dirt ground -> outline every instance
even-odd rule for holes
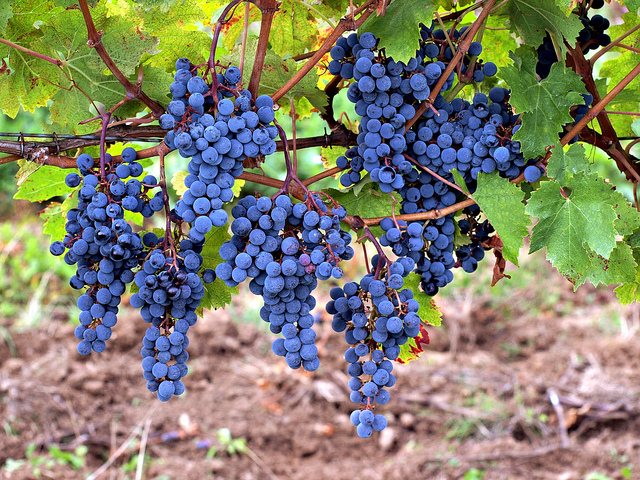
[[[147,391],[141,375],[139,348],[146,325],[131,311],[124,311],[103,355],[78,356],[72,325],[63,313],[56,313],[39,328],[21,333],[9,330],[16,354],[13,358],[10,339],[0,343],[0,475],[0,479],[27,479],[136,478],[136,456],[144,449],[146,457],[137,478],[246,480],[261,479],[402,480],[425,479],[535,479],[592,480],[640,478],[640,355],[638,306],[620,307],[611,289],[580,288],[577,293],[549,267],[537,287],[515,289],[503,299],[475,295],[469,285],[438,301],[444,315],[444,328],[430,328],[431,343],[418,361],[396,367],[398,382],[391,390],[391,401],[380,409],[390,421],[387,430],[366,440],[358,438],[347,417],[354,406],[349,402],[342,339],[331,331],[326,313],[318,327],[321,368],[313,374],[290,370],[282,359],[270,353],[271,336],[258,324],[236,319],[255,316],[258,299],[245,294],[245,306],[207,314],[190,333],[190,374],[185,380],[187,391],[182,397],[163,404]],[[247,451],[233,454],[219,437],[226,427],[234,439],[246,439]],[[84,445],[87,449],[74,471],[62,455]],[[326,300],[326,293],[319,292],[319,306]]]

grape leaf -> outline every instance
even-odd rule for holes
[[[50,235],[50,242],[63,239],[66,234],[65,223],[66,225],[66,215],[72,208],[76,208],[78,200],[74,190],[62,203],[56,202],[52,202],[43,210],[39,212],[40,217],[45,220],[43,228],[43,233]]]
[[[168,71],[173,71],[175,62],[178,58],[187,57],[195,65],[203,62],[210,49],[211,39],[208,33],[197,27],[206,17],[201,4],[198,0],[181,0],[177,5],[165,11],[162,10],[163,6],[152,8],[137,8],[136,11],[143,23],[143,32],[147,35],[159,38],[158,50],[162,51],[162,55],[154,55],[150,60],[151,65],[162,68]]]
[[[178,171],[172,176],[171,184],[175,191],[178,196],[182,196],[188,189],[184,183],[185,178],[190,174],[186,171]]]
[[[390,216],[392,211],[392,207],[394,200],[399,203],[401,199],[398,193],[387,194],[380,191],[373,183],[368,183],[358,195],[352,190],[347,192],[343,192],[335,189],[327,189],[326,193],[344,207],[349,215],[358,216],[365,218],[381,217]]]
[[[222,34],[221,38],[222,44],[229,51],[231,51],[242,33],[244,28],[244,20],[245,16],[244,11],[241,14],[235,15],[231,18],[229,22],[222,27]],[[249,23],[258,22],[261,18],[260,10],[249,2],[250,8],[249,19]],[[222,12],[222,11],[214,13],[214,18],[217,18]]]
[[[4,34],[6,32],[6,28],[9,20],[13,15],[12,4],[5,4],[0,10],[0,33]]]
[[[197,313],[201,316],[204,309],[216,309],[221,308],[231,303],[231,296],[239,293],[238,287],[227,287],[222,280],[217,279],[212,283],[208,284],[204,284],[206,294],[202,299],[199,307]],[[218,228],[214,228],[206,235],[203,250],[201,254],[203,258],[202,269],[213,269],[223,261],[219,254],[219,247],[225,242],[231,238],[227,227],[222,227]]]
[[[548,163],[547,172],[548,177],[552,178],[558,181],[561,185],[565,185],[567,180],[575,173],[583,171],[589,171],[589,162],[585,155],[585,151],[583,145],[577,143],[573,144],[567,149],[563,148],[558,142],[553,149]]]
[[[501,177],[497,173],[491,174],[479,173],[478,178],[478,185],[473,197],[498,233],[503,243],[503,256],[509,261],[518,266],[519,249],[523,246],[523,239],[529,232],[530,218],[525,214],[524,193],[518,186]]]
[[[579,34],[583,26],[577,15],[568,15],[555,4],[554,0],[512,0],[507,3],[506,7],[509,18],[505,24],[512,32],[516,32],[528,45],[535,46],[542,44],[547,31],[554,35],[558,41],[564,56],[566,49],[562,40],[563,35],[571,44]]]
[[[271,46],[275,53],[281,56],[288,54],[294,56],[311,50],[318,36],[317,20],[307,9],[295,2],[282,2],[278,10],[274,15],[271,32],[273,32],[269,39]]]
[[[337,148],[329,147],[321,147],[321,156],[323,163],[324,169],[330,169],[336,167],[336,162],[338,157],[342,156],[345,152],[345,148],[335,147]]]
[[[490,41],[483,41],[481,57],[494,63],[499,67],[499,72],[504,67],[510,64],[511,62],[506,52],[517,50],[518,43],[509,31],[504,29],[504,25],[505,17],[499,16],[495,19],[492,13],[487,20],[487,27],[491,27],[497,29],[491,31],[491,36],[486,38],[490,38]]]
[[[610,186],[595,174],[577,173],[568,182],[568,188],[564,188],[556,181],[542,182],[540,188],[532,194],[526,209],[526,213],[540,218],[531,235],[530,254],[546,246],[548,259],[560,273],[576,284],[583,283],[592,266],[593,253],[608,259],[616,245],[616,231],[613,225],[617,215],[611,206],[602,202],[602,197],[609,197]]]
[[[464,179],[457,169],[452,169],[451,172],[454,178],[454,183],[462,189],[464,193],[469,194],[469,190]]]
[[[529,47],[519,47],[515,53],[509,52],[514,65],[502,69],[503,78],[512,89],[510,101],[518,113],[522,114],[522,128],[518,130],[512,139],[522,141],[522,150],[526,158],[533,157],[544,154],[546,147],[555,144],[564,124],[574,122],[569,112],[570,107],[584,102],[580,93],[586,93],[586,89],[580,78],[576,73],[559,63],[554,64],[548,77],[539,83],[535,74],[536,58],[535,51]]]
[[[423,344],[429,344],[429,335],[425,328],[421,324],[420,329],[420,333],[415,337],[407,339],[407,342],[400,346],[400,352],[397,359],[395,361],[401,364],[405,364],[410,362],[419,358],[424,351]]]
[[[404,288],[410,289],[414,294],[414,299],[419,302],[420,307],[417,313],[425,324],[433,325],[437,327],[441,326],[442,320],[442,314],[436,305],[432,297],[426,294],[420,286],[421,280],[421,276],[416,273],[410,273],[404,280]]]
[[[596,287],[599,283],[606,284],[611,284],[632,282],[635,278],[636,269],[637,265],[633,257],[631,248],[626,244],[618,241],[608,260],[599,255],[593,255],[592,259],[591,266],[585,273],[591,283]]]
[[[29,174],[27,178],[18,186],[18,190],[14,196],[15,199],[23,199],[32,202],[40,202],[45,201],[57,196],[62,196],[72,191],[65,183],[67,171],[54,166],[44,165]],[[21,169],[33,167],[33,163],[25,160],[19,162]],[[17,176],[22,174],[19,171]]]
[[[359,34],[370,32],[380,39],[379,46],[384,47],[387,57],[392,57],[396,61],[408,62],[410,58],[415,57],[420,41],[419,24],[431,25],[435,8],[431,0],[418,0],[406,1],[396,0],[387,5],[385,17],[377,17],[373,14],[366,20],[358,30]]]

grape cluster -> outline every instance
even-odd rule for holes
[[[142,182],[135,178],[124,181],[129,176],[137,177],[143,173],[142,167],[136,161],[136,151],[128,146],[122,153],[123,160],[128,163],[117,164],[108,153],[105,159],[105,177],[101,176],[100,167],[94,167],[94,160],[90,155],[82,154],[76,159],[80,173],[69,173],[65,180],[68,187],[77,188],[78,206],[67,213],[66,234],[62,241],[54,241],[49,248],[53,255],[64,255],[64,261],[68,264],[77,266],[76,274],[69,281],[74,289],[87,289],[78,299],[80,325],[75,329],[75,335],[80,341],[77,348],[80,354],[86,355],[92,351],[103,352],[117,320],[118,307],[127,284],[134,280],[133,271],[139,264],[144,255],[144,246],[139,234],[135,233],[124,218],[124,209],[151,216],[155,211],[163,208],[162,198],[157,196],[149,197],[147,192],[158,184],[152,176],[145,177]]]
[[[601,15],[597,14],[589,19],[588,13],[593,9],[601,9],[604,5],[604,0],[593,0],[590,2],[582,2],[573,13],[579,16],[583,26],[583,28],[576,39],[578,47],[585,53],[611,44],[611,37],[604,32],[610,27],[610,21]],[[538,61],[536,67],[536,73],[543,79],[548,77],[551,67],[555,63],[559,61],[550,35],[547,33],[543,40],[543,42],[537,49]]]
[[[343,272],[338,263],[353,257],[354,252],[350,244],[352,236],[341,230],[340,222],[346,215],[344,208],[334,205],[330,214],[326,205],[317,197],[313,197],[302,203],[293,204],[287,195],[279,195],[273,200],[268,197],[244,196],[232,210],[235,220],[231,223],[232,239],[220,246],[220,256],[225,261],[216,267],[216,275],[231,287],[251,278],[249,286],[252,293],[263,297],[264,305],[260,312],[261,318],[270,324],[271,331],[276,334],[282,333],[284,338],[275,339],[272,347],[275,354],[285,357],[290,368],[303,368],[311,372],[319,367],[317,348],[314,344],[316,335],[312,328],[314,319],[310,312],[317,302],[311,294],[317,286],[317,280],[343,277]]]
[[[383,430],[386,426],[386,419],[381,415],[373,415],[374,403],[383,404],[389,402],[389,393],[385,388],[392,387],[396,382],[391,361],[397,359],[400,353],[400,346],[420,334],[420,319],[417,313],[419,306],[410,289],[403,289],[404,279],[415,267],[412,258],[404,257],[387,265],[385,258],[375,255],[372,259],[373,273],[366,274],[359,283],[350,282],[341,287],[334,287],[330,293],[332,300],[326,304],[327,313],[333,315],[332,328],[337,332],[344,332],[346,342],[350,345],[344,356],[349,364],[347,371],[350,377],[350,400],[363,406],[351,414],[352,423],[356,425],[358,435],[364,438],[371,436],[373,430]]]
[[[350,85],[347,94],[348,99],[355,104],[356,113],[362,117],[358,138],[358,147],[351,149],[337,161],[337,165],[346,170],[340,180],[342,185],[347,187],[359,181],[364,172],[369,172],[382,191],[389,192],[402,188],[413,167],[405,154],[416,140],[416,131],[410,130],[405,133],[405,123],[413,118],[420,103],[429,97],[432,88],[439,80],[452,57],[450,48],[446,46],[444,31],[424,28],[421,48],[408,63],[396,62],[376,49],[377,39],[370,33],[364,33],[359,37],[355,34],[339,39],[331,51],[332,60],[329,66],[330,72],[357,81]],[[482,80],[485,74],[494,76],[497,70],[493,63],[482,64],[476,57],[483,51],[479,42],[472,42],[469,55],[464,57],[461,69],[464,74],[472,63],[475,70],[473,76]],[[444,123],[452,112],[450,106],[439,93],[432,104],[437,111],[437,121]],[[451,73],[445,82],[442,91],[450,90],[455,79],[455,73]],[[454,39],[458,39],[460,33],[456,29]]]
[[[187,59],[181,58],[176,63],[175,81],[171,85],[172,101],[168,104],[167,113],[160,117],[160,127],[170,130],[165,137],[165,144],[171,148],[177,148],[182,157],[190,158],[185,185],[188,189],[176,205],[176,213],[191,226],[189,237],[199,243],[213,226],[219,227],[227,224],[228,216],[222,205],[232,200],[235,180],[243,171],[243,163],[246,158],[272,154],[276,149],[277,128],[272,124],[275,117],[272,99],[264,94],[253,101],[248,90],[240,89],[241,72],[237,67],[229,67],[224,74],[217,74],[216,90],[201,77]]]
[[[158,239],[156,235],[150,232],[145,235],[147,243],[160,246],[150,252],[141,270],[136,273],[134,281],[140,290],[132,295],[130,302],[134,308],[139,308],[143,319],[152,325],[146,332],[141,350],[143,375],[147,382],[147,388],[152,392],[157,392],[157,397],[162,401],[168,401],[172,395],[181,395],[185,388],[181,380],[187,373],[188,369],[185,363],[189,357],[186,349],[189,344],[188,331],[197,321],[196,310],[205,294],[204,285],[198,273],[202,265],[201,244],[195,244],[187,239],[181,241],[179,254],[175,256],[160,248],[163,239]]]

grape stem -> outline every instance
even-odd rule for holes
[[[579,131],[583,139],[600,147],[615,161],[618,168],[627,178],[631,182],[640,180],[640,169],[624,151],[616,132],[607,114],[602,112],[605,106],[640,73],[640,63],[626,76],[601,100],[599,93],[592,74],[592,66],[585,58],[580,48],[575,49],[570,45],[566,44],[570,54],[571,68],[579,74],[586,86],[587,90],[593,97],[594,105],[586,114],[561,140],[561,144],[566,145]],[[597,118],[602,134],[601,135],[586,127],[594,117]],[[550,156],[548,152],[546,159]]]
[[[293,144],[292,148],[293,156],[293,172],[296,177],[297,175],[298,166],[297,157],[296,134],[296,121],[295,106],[293,98],[291,98],[290,103],[292,122],[292,138]]]
[[[316,52],[296,73],[292,78],[288,81],[276,92],[272,96],[274,103],[279,100],[288,92],[308,73],[317,65],[325,54],[329,52],[337,40],[345,31],[357,29],[374,11],[373,6],[379,0],[369,0],[357,9],[348,17],[342,17],[337,26]],[[360,17],[356,21],[354,17],[361,13]]]
[[[35,57],[41,59],[58,66],[59,67],[63,66],[63,61],[55,59],[46,55],[42,54],[21,46],[6,39],[0,38],[0,43],[4,44]]]
[[[126,90],[127,97],[139,100],[150,109],[156,119],[165,113],[164,107],[154,101],[144,93],[140,85],[135,85],[128,80],[126,76],[122,73],[111,58],[102,42],[102,32],[97,32],[86,0],[79,0],[79,4],[88,32],[88,39],[87,44],[97,52],[105,65],[119,82]]]
[[[471,195],[463,191],[461,187],[445,179],[427,167],[420,164],[419,162],[408,155],[403,153],[403,156],[408,160],[415,164],[418,168],[422,169],[440,181],[453,188],[463,194],[469,198],[472,198]]]
[[[159,149],[158,152],[160,168],[160,176],[159,183],[162,193],[166,219],[165,226],[165,233],[163,241],[163,250],[166,251],[169,247],[175,260],[175,247],[171,227],[171,209],[167,187],[165,164],[165,149]]]
[[[274,15],[277,10],[278,4],[277,0],[261,0],[257,5],[260,9],[262,14],[259,37],[255,55],[255,58],[248,87],[248,89],[254,99],[257,98],[257,93],[266,55],[270,33]]]
[[[420,106],[416,111],[414,117],[405,123],[405,133],[410,129],[433,102],[442,89],[448,78],[455,68],[458,63],[468,51],[469,47],[480,27],[486,20],[496,0],[487,0],[485,3],[481,13],[466,32],[464,39],[459,45],[455,54],[452,58],[428,97]]]
[[[244,70],[245,59],[247,38],[248,34],[249,21],[250,11],[251,2],[245,2],[245,6],[244,21],[242,37],[241,42],[241,54],[240,58],[239,67],[241,74],[241,78],[243,78]]]
[[[106,180],[106,169],[105,171],[106,154],[105,141],[107,128],[109,121],[111,117],[111,110],[102,115],[102,125],[100,145],[100,164],[101,180],[104,181]]]
[[[629,30],[613,41],[605,47],[601,49],[596,53],[589,59],[589,64],[593,67],[596,61],[613,48],[619,45],[621,41],[639,29],[640,29],[640,24],[639,24]]]
[[[377,280],[382,264],[382,260],[384,259],[388,265],[391,263],[387,256],[385,254],[381,246],[378,241],[367,226],[363,226],[364,233],[361,237],[356,240],[357,243],[364,239],[367,239],[371,241],[378,252],[379,258],[378,264],[376,268],[376,272],[374,276]]]

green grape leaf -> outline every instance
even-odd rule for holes
[[[238,287],[227,287],[222,280],[217,279],[212,283],[208,284],[204,284],[205,290],[205,294],[197,311],[198,315],[201,316],[204,309],[216,309],[221,308],[231,303],[232,295],[237,295],[239,291]],[[202,269],[213,269],[223,261],[219,254],[219,247],[231,238],[227,226],[217,228],[213,228],[206,236],[202,253],[203,261]]]
[[[323,163],[324,169],[330,169],[336,167],[336,163],[337,159],[345,153],[345,149],[337,147],[336,148],[330,147],[321,147],[321,156]]]
[[[556,181],[542,182],[538,190],[532,193],[525,212],[540,219],[533,229],[531,237],[530,254],[546,246],[547,258],[559,272],[575,284],[582,284],[592,266],[594,253],[608,259],[616,245],[616,232],[614,225],[616,213],[610,205],[602,203],[602,198],[609,196],[610,186],[595,174],[577,173],[568,181],[568,185],[564,188]]]
[[[559,8],[553,0],[510,0],[506,6],[506,12],[509,16],[506,26],[521,37],[527,45],[536,46],[542,44],[547,31],[555,36],[563,54],[567,52],[562,39],[563,35],[571,43],[579,34],[583,26],[577,15],[568,15]]]
[[[387,57],[391,57],[398,62],[408,62],[410,58],[414,57],[420,46],[419,24],[431,25],[435,8],[432,0],[423,0],[401,1],[397,0],[388,5],[384,17],[373,14],[366,20],[358,30],[359,34],[370,32],[380,39],[379,46],[384,46]]]
[[[51,236],[50,242],[57,240],[61,240],[65,234],[65,219],[62,210],[62,203],[58,202],[51,202],[46,208],[38,213],[40,217],[44,220],[43,233],[47,234]]]
[[[234,195],[234,197],[239,197],[243,188],[245,184],[245,180],[236,179],[233,186],[231,187]]]
[[[619,192],[611,188],[608,196],[604,196],[600,198],[601,201],[606,203],[614,209],[616,216],[614,227],[619,235],[630,235],[635,232],[640,228],[640,212],[627,202],[626,198]]]
[[[182,196],[188,189],[184,183],[185,178],[190,174],[186,171],[178,171],[172,176],[171,184],[175,191],[178,196]]]
[[[515,51],[518,47],[518,43],[508,30],[504,29],[505,17],[499,15],[495,19],[493,13],[487,20],[487,27],[496,28],[490,32],[490,37],[486,36],[485,39],[489,39],[482,42],[482,52],[480,57],[496,64],[501,72],[503,67],[510,65],[511,61],[507,54],[510,51]],[[485,36],[489,33],[485,31]]]
[[[352,190],[344,192],[334,189],[327,189],[326,193],[344,207],[349,215],[358,216],[366,218],[391,216],[394,200],[399,203],[401,199],[398,193],[387,194],[380,191],[373,183],[368,183],[358,195]]]
[[[538,83],[535,72],[536,58],[535,51],[529,47],[519,47],[515,53],[510,53],[514,65],[502,69],[503,78],[512,89],[510,101],[515,108],[517,113],[522,113],[522,127],[512,138],[522,142],[522,151],[526,158],[534,157],[545,153],[546,147],[557,143],[558,135],[564,124],[574,122],[569,112],[571,106],[584,102],[581,93],[587,93],[585,87],[580,78],[576,73],[559,63],[554,64],[548,77]]]
[[[616,246],[611,253],[608,260],[599,255],[594,254],[592,258],[591,267],[585,273],[591,283],[595,286],[601,283],[605,285],[632,282],[635,278],[637,264],[634,259],[631,248],[626,244],[622,242],[616,242]]]
[[[63,239],[66,234],[65,223],[66,225],[66,214],[72,209],[77,207],[78,200],[74,190],[62,203],[56,202],[51,202],[44,210],[39,212],[40,217],[45,221],[43,228],[43,233],[50,235],[50,242]]]
[[[585,155],[585,151],[583,145],[578,143],[573,144],[567,149],[563,148],[558,142],[552,150],[552,154],[549,160],[547,170],[547,176],[556,180],[562,185],[565,185],[568,179],[575,173],[583,171],[589,172],[589,162]]]
[[[469,190],[464,179],[457,169],[452,169],[451,172],[454,178],[454,183],[462,189],[464,193],[469,194]]]
[[[151,65],[161,68],[167,71],[173,71],[175,62],[178,58],[186,57],[194,64],[203,63],[208,56],[211,45],[211,38],[205,30],[198,27],[207,17],[203,9],[203,2],[196,0],[182,0],[172,7],[163,12],[163,6],[152,8],[140,8],[136,9],[137,14],[142,21],[145,35],[159,38],[157,48],[163,54],[152,56],[149,61]]]
[[[323,13],[326,17],[333,18],[339,18],[346,14],[350,5],[349,0],[324,0],[321,2],[309,2],[310,4],[313,3],[315,8]]]
[[[14,196],[15,199],[29,200],[31,202],[42,202],[57,196],[68,194],[71,190],[65,183],[65,178],[69,172],[54,166],[44,165],[29,173],[26,179],[19,184],[18,190]],[[16,176],[22,175],[25,169],[32,169],[34,164],[25,160],[18,161],[21,169]]]
[[[12,5],[10,3],[3,5],[0,9],[0,33],[4,34],[6,32],[6,28],[9,20],[13,15]]]
[[[317,19],[306,8],[302,7],[296,2],[282,2],[277,12],[273,15],[272,32],[277,32],[269,37],[269,41],[272,48],[277,55],[283,56],[287,54],[294,56],[312,50],[318,38]]]
[[[529,232],[530,218],[525,214],[524,193],[518,186],[501,177],[497,173],[491,174],[479,173],[478,178],[478,185],[473,197],[498,233],[503,243],[503,254],[505,259],[518,266],[519,249],[523,246],[523,239]]]
[[[421,281],[421,276],[415,273],[410,273],[404,280],[403,288],[409,288],[414,294],[414,299],[421,305],[417,313],[425,324],[432,325],[437,327],[441,326],[442,320],[442,314],[436,305],[432,297],[424,293],[420,285]]]
[[[244,11],[242,14],[233,16],[228,23],[222,27],[222,38],[221,36],[222,45],[229,51],[231,51],[244,30]],[[260,9],[249,3],[250,7],[249,23],[258,22],[261,18]],[[220,11],[213,15],[216,19],[222,12],[222,7]]]

